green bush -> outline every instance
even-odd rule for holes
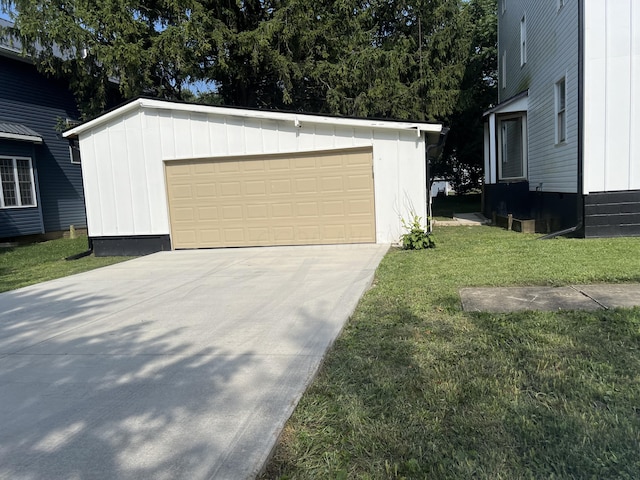
[[[422,225],[420,216],[414,215],[411,224],[407,223],[403,218],[402,223],[407,232],[401,236],[401,242],[403,249],[412,250],[420,250],[435,247],[435,242],[432,235],[425,230]]]

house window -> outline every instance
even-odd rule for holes
[[[526,117],[523,113],[500,118],[498,119],[499,142],[499,176],[501,180],[514,180],[526,178]]]
[[[502,88],[505,89],[506,87],[506,72],[507,66],[506,51],[503,51],[502,56],[501,62],[502,66],[501,71],[501,80]]]
[[[566,115],[566,78],[563,78],[555,84],[555,90],[556,134],[556,144],[562,143],[566,141],[567,124]]]
[[[526,38],[526,19],[523,15],[520,22],[520,43],[521,63],[522,67],[527,61]]]
[[[77,139],[71,139],[69,140],[69,144],[71,163],[74,164],[81,164],[81,159],[80,152],[79,143]]]
[[[32,163],[30,158],[12,157],[0,157],[0,208],[31,207],[36,206],[36,201]]]

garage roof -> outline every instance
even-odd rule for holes
[[[264,119],[284,121],[291,121],[297,126],[304,124],[324,124],[398,130],[414,130],[418,136],[423,132],[434,133],[441,133],[443,126],[437,123],[417,122],[408,122],[389,120],[365,119],[342,117],[323,116],[314,114],[276,111],[213,106],[145,98],[138,98],[96,118],[71,129],[63,133],[64,137],[76,137],[82,133],[131,111],[139,109],[154,109],[191,112],[243,118]]]

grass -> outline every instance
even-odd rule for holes
[[[0,292],[11,290],[41,282],[78,273],[127,260],[127,257],[94,257],[93,255],[76,260],[66,261],[66,257],[83,252],[87,250],[87,237],[82,237],[74,239],[61,239],[10,248],[0,248]]]
[[[467,194],[463,195],[437,196],[432,201],[432,210],[433,216],[437,219],[445,220],[453,218],[454,213],[468,213],[479,212],[481,208],[481,194]]]
[[[454,479],[527,479],[640,478],[640,308],[593,312],[523,312],[503,315],[462,312],[457,289],[468,286],[513,285],[564,285],[578,283],[640,281],[640,238],[583,240],[569,239],[538,241],[536,237],[488,227],[445,227],[435,230],[438,248],[424,251],[393,250],[382,260],[372,289],[367,292],[290,419],[263,478]]]

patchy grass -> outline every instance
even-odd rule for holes
[[[93,269],[127,260],[129,257],[101,257],[97,258],[92,255],[77,260],[65,261],[66,257],[83,252],[87,250],[87,237],[81,237],[74,239],[61,239],[10,248],[0,248],[0,292],[11,290],[41,282]]]
[[[583,240],[569,239],[538,241],[536,237],[488,227],[451,227],[437,229],[438,248],[424,251],[391,250],[380,265],[373,288],[367,292],[327,358],[316,380],[304,395],[287,426],[263,478],[462,479],[640,478],[640,308],[595,312],[523,312],[500,315],[462,312],[457,291],[460,287],[496,285],[564,285],[574,283],[640,281],[640,238]]]
[[[481,208],[481,194],[468,194],[464,195],[437,196],[432,199],[432,212],[433,216],[442,220],[445,220],[453,218],[454,213],[468,213],[479,212]]]

